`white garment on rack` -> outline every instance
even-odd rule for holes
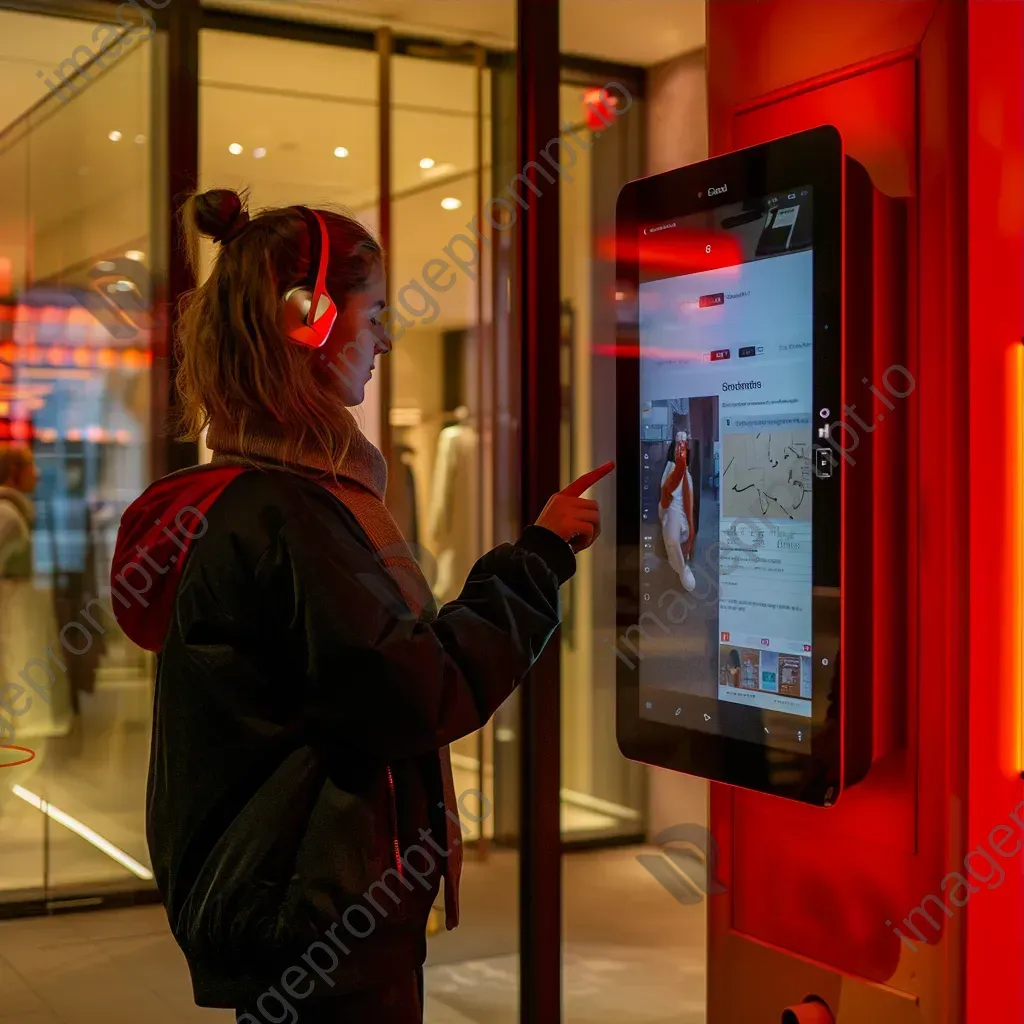
[[[474,428],[465,422],[444,428],[438,438],[428,517],[428,533],[437,565],[437,577],[434,587],[435,598],[440,605],[458,596],[473,565],[482,552],[477,550],[477,436]]]

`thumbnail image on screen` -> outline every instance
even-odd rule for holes
[[[798,188],[782,195],[731,204],[641,229],[639,286],[642,509],[641,617],[639,621],[641,716],[693,725],[712,715],[682,715],[689,705],[704,712],[721,701],[806,719],[811,717],[813,452],[812,382],[813,266],[810,188]]]

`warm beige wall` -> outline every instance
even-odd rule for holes
[[[650,70],[648,80],[648,120],[647,145],[648,173],[653,174],[705,159],[708,154],[708,122],[706,76],[706,51],[702,49],[682,56]],[[708,785],[706,781],[677,773],[651,768],[648,793],[648,833],[652,837],[671,825],[685,823],[707,824]]]
[[[706,71],[706,50],[700,49],[654,67],[648,72],[648,92],[647,113],[648,135],[647,152],[648,164],[647,173],[652,174],[706,159],[708,152],[708,121]]]

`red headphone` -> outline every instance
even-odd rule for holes
[[[310,249],[310,262],[306,277],[300,284],[288,290],[283,297],[280,318],[280,328],[288,339],[298,344],[315,349],[325,344],[337,318],[337,308],[326,289],[326,275],[329,262],[329,240],[326,224],[320,213],[302,206],[295,206],[307,225]]]

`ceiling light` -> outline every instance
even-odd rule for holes
[[[453,197],[446,197],[441,200],[442,208],[449,211],[456,210],[462,206],[461,200]]]
[[[265,157],[267,153],[267,149],[264,147],[258,147],[253,150],[253,156],[257,159],[261,159]]]
[[[335,148],[333,152],[335,157],[340,158],[345,158],[349,155],[349,151],[344,147],[340,146]]]
[[[117,130],[112,130],[108,135],[108,139],[113,142],[119,141],[122,137],[122,133]]]
[[[125,252],[126,258],[140,262],[144,261],[145,257],[145,253],[139,250],[132,249]]]
[[[428,170],[435,166],[435,159],[428,157],[424,157],[419,162],[419,166],[421,169]]]
[[[134,140],[136,144],[144,144],[146,140],[146,136],[141,133],[136,135]]]
[[[233,155],[239,155],[243,152],[243,148],[241,144],[235,143],[231,143],[228,148],[230,153]]]

